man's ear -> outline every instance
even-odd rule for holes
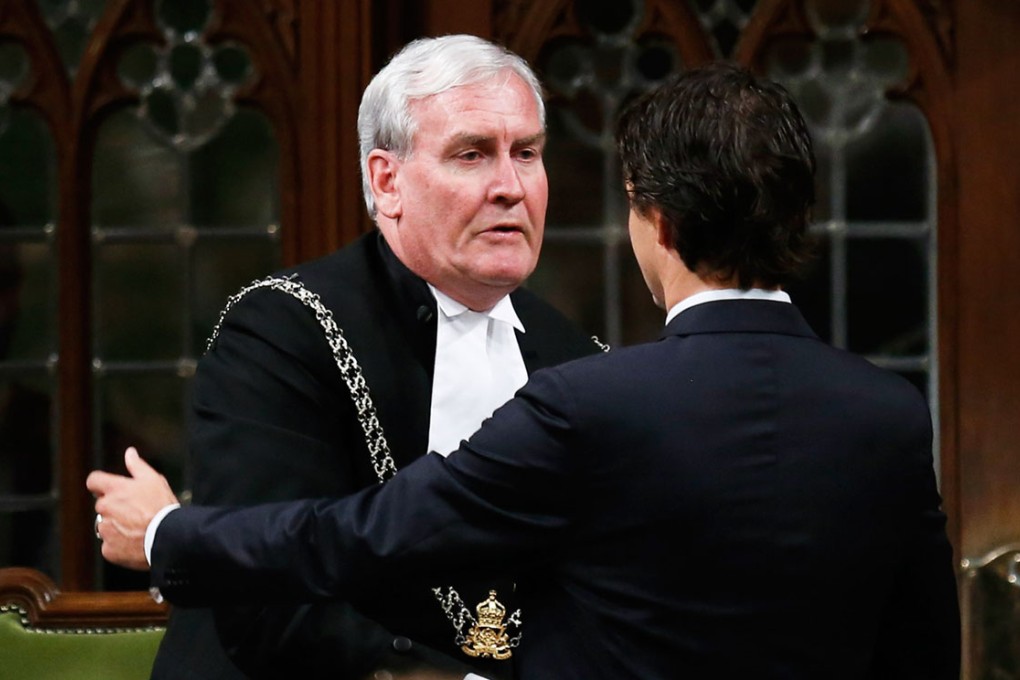
[[[402,213],[402,206],[399,190],[397,186],[397,175],[400,165],[400,161],[392,152],[380,149],[374,149],[369,153],[367,161],[368,182],[374,198],[376,208],[379,213],[391,219],[398,219]]]
[[[649,209],[651,220],[655,226],[657,234],[657,241],[658,245],[668,250],[673,250],[674,248],[672,231],[669,224],[663,215],[660,209],[653,207]]]

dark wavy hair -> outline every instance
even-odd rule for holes
[[[780,286],[796,274],[814,252],[807,228],[814,199],[815,161],[807,126],[786,89],[730,64],[718,63],[675,75],[660,86],[636,99],[622,113],[617,122],[616,139],[632,207],[644,217],[652,207],[660,211],[671,232],[673,244],[687,267],[701,277],[712,276],[724,281],[734,277],[741,288]]]

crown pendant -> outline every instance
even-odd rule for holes
[[[512,653],[506,628],[503,622],[506,612],[505,606],[496,599],[496,590],[490,590],[488,598],[476,606],[477,619],[468,632],[461,648],[464,653],[472,657],[492,658],[498,660],[504,660],[511,657]]]

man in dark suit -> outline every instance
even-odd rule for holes
[[[130,451],[131,479],[96,473],[90,480],[103,521],[104,556],[143,569],[150,560],[133,534],[153,529],[152,580],[174,602],[204,602],[254,597],[316,600],[384,587],[405,572],[426,578],[453,570],[504,570],[521,575],[519,591],[529,616],[519,653],[519,675],[526,680],[607,678],[958,679],[959,620],[952,560],[933,472],[931,422],[924,399],[906,380],[820,342],[780,288],[808,255],[807,226],[814,162],[806,126],[784,89],[731,66],[715,66],[684,73],[631,105],[620,120],[617,136],[631,207],[629,226],[633,249],[654,299],[669,311],[661,340],[542,370],[452,456],[424,456],[382,486],[339,502],[315,501],[238,510],[190,507],[149,522],[171,498],[158,476]]]
[[[507,400],[533,370],[597,351],[596,346],[549,306],[518,286],[534,269],[542,238],[547,189],[541,154],[544,137],[544,114],[538,81],[522,59],[490,43],[467,35],[414,42],[397,55],[365,90],[359,120],[366,202],[380,229],[329,257],[299,266],[252,286],[232,302],[196,375],[190,436],[194,503],[241,505],[302,498],[341,497],[378,482],[430,450],[452,451],[499,404]],[[509,676],[509,661],[462,652],[476,605],[495,587],[502,603],[513,609],[513,585],[478,571],[459,581],[441,575],[424,585],[397,578],[380,594],[330,603],[208,609],[175,607],[154,667],[153,678],[361,678],[378,669],[434,668],[476,670],[493,679]],[[341,370],[322,316],[330,315],[360,368],[360,378]],[[480,333],[476,361],[465,376],[455,364]],[[371,412],[366,413],[363,393],[370,395]],[[440,600],[430,587],[444,586]],[[373,417],[380,427],[365,432]]]

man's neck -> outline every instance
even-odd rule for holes
[[[698,293],[714,290],[724,290],[738,287],[734,276],[723,279],[713,275],[699,275],[682,266],[673,269],[668,277],[663,282],[664,299],[663,301],[665,309],[669,310],[687,298]]]
[[[680,269],[674,269],[669,277],[664,281],[664,307],[667,311],[672,309],[678,304],[696,294],[713,291],[741,289],[737,276],[721,277],[713,273],[699,274],[690,271],[685,266]],[[778,290],[778,287],[764,287],[756,282],[750,288],[764,290]]]

